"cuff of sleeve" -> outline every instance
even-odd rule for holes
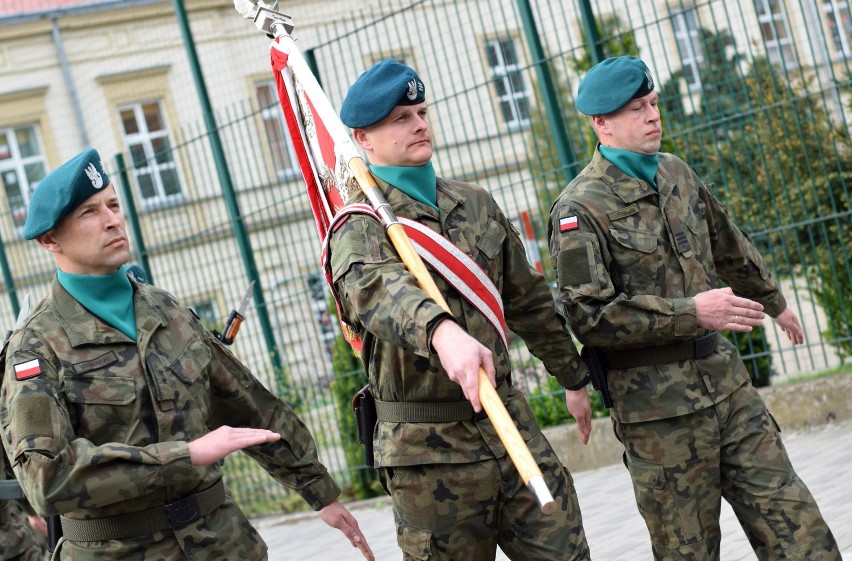
[[[581,389],[587,386],[587,385],[590,381],[590,377],[591,376],[587,375],[582,379],[582,381],[574,386],[570,387],[566,387],[565,389],[571,391],[576,391]]]
[[[775,295],[764,303],[764,310],[766,314],[773,318],[777,318],[787,307],[787,303],[785,298],[779,291]]]
[[[454,321],[451,315],[438,305],[430,306],[429,311],[424,313],[424,320],[418,319],[418,325],[424,325],[422,330],[418,328],[416,347],[414,350],[415,354],[424,357],[429,357],[434,353],[431,344],[433,334],[435,329],[440,322],[445,319],[450,319]]]
[[[589,371],[585,362],[578,355],[572,360],[568,370],[553,375],[562,387],[568,390],[573,391],[579,390],[587,385],[590,379]]]
[[[183,474],[192,469],[192,463],[189,451],[188,443],[181,441],[168,441],[156,444],[157,451],[162,467],[162,475],[164,480],[158,483],[162,485],[174,478],[180,478]]]
[[[338,499],[341,493],[340,489],[331,476],[326,472],[319,478],[313,481],[298,491],[300,495],[314,511],[318,511]]]
[[[678,298],[673,300],[674,324],[674,337],[692,337],[696,335],[698,328],[694,298]]]

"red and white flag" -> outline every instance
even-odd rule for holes
[[[289,132],[306,185],[320,238],[324,239],[332,218],[344,205],[349,193],[354,190],[360,190],[348,167],[349,160],[358,154],[347,132],[336,114],[324,115],[328,109],[324,95],[301,55],[293,46],[290,38],[282,38],[273,42],[270,52],[279,97]],[[314,101],[319,95],[323,98]]]
[[[25,380],[40,375],[42,371],[39,360],[37,359],[32,359],[32,360],[20,363],[14,365],[15,375],[17,380]]]
[[[567,217],[561,218],[559,221],[559,228],[560,232],[572,231],[579,227],[578,218],[575,214]]]
[[[360,189],[348,166],[350,159],[360,157],[344,126],[332,109],[314,76],[291,39],[285,36],[272,42],[270,53],[279,98],[293,145],[306,186],[320,241],[326,238],[332,219],[344,206],[350,192]],[[341,320],[338,308],[338,317],[344,336],[358,354],[361,349],[361,341],[350,327]]]

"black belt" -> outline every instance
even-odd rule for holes
[[[718,343],[718,334],[715,330],[693,340],[675,344],[646,348],[617,350],[602,348],[605,357],[607,369],[624,369],[678,362],[688,360],[705,358],[715,351]]]
[[[0,501],[11,500],[20,500],[25,498],[22,488],[17,480],[12,479],[10,480],[0,480]]]
[[[167,529],[180,529],[210,513],[220,506],[225,500],[224,483],[220,479],[217,483],[207,489],[169,504],[132,513],[89,519],[72,519],[60,516],[64,538],[73,541],[95,541],[124,539],[143,536]]]
[[[475,413],[469,401],[447,402],[392,402],[375,399],[376,412],[377,420],[391,422],[422,423],[435,423],[465,421],[478,421],[485,417],[484,409],[479,414]],[[501,400],[505,400],[511,387],[509,383],[503,383],[496,389]]]

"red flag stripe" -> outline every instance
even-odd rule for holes
[[[418,222],[400,216],[399,219],[421,258],[458,290],[465,292],[464,296],[482,313],[495,328],[506,346],[507,344],[507,328],[505,322],[502,300],[492,281],[476,262],[444,238]],[[461,262],[462,267],[450,268],[446,263]]]
[[[17,380],[24,380],[38,375],[42,372],[38,358],[32,360],[22,363],[17,364],[14,366],[15,374]]]

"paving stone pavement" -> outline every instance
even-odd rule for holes
[[[852,561],[852,476],[848,473],[852,461],[852,421],[843,421],[800,432],[784,432],[784,441],[795,468],[815,497],[841,548],[844,560]],[[650,543],[644,523],[637,511],[628,472],[620,464],[573,474],[584,518],[584,525],[594,561],[651,560]],[[268,544],[270,561],[317,559],[324,561],[339,561],[363,559],[336,530],[329,528],[313,513],[258,518],[253,521]],[[399,560],[403,557],[396,543],[391,506],[386,497],[347,505],[357,519],[378,561]],[[723,535],[721,561],[757,561],[730,507],[723,501],[721,525]],[[498,550],[497,561],[507,561],[507,557]]]

